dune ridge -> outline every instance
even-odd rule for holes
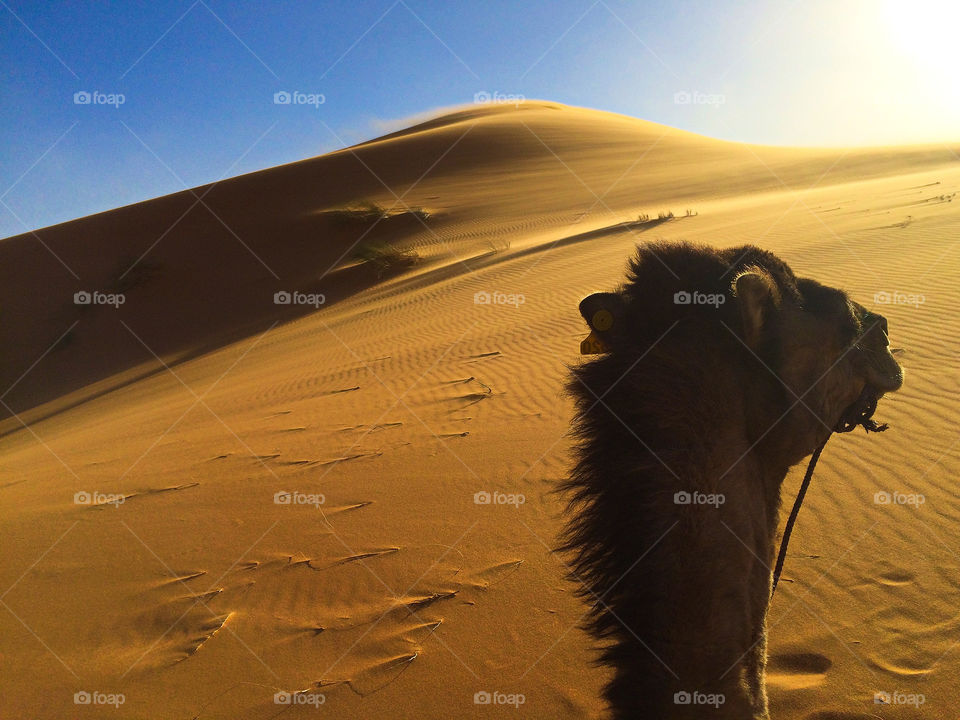
[[[80,283],[31,234],[0,240],[1,378],[10,415],[0,422],[0,532],[4,550],[0,573],[0,717],[94,717],[99,708],[74,705],[77,691],[124,694],[120,715],[132,718],[257,718],[323,712],[340,717],[514,717],[517,707],[474,704],[476,692],[524,696],[520,711],[531,717],[602,717],[598,694],[607,672],[591,665],[590,640],[576,627],[584,612],[554,546],[563,501],[552,492],[569,467],[571,404],[561,390],[585,332],[576,305],[585,294],[617,284],[634,244],[651,236],[704,242],[721,247],[753,242],[780,254],[797,272],[847,289],[855,299],[887,316],[907,374],[904,390],[883,400],[877,418],[892,425],[880,438],[853,433],[832,439],[804,504],[771,617],[771,708],[776,718],[917,717],[910,705],[876,706],[874,693],[923,693],[929,714],[953,710],[960,662],[959,561],[951,543],[960,507],[955,491],[960,354],[957,287],[960,168],[950,147],[859,149],[767,148],[718,141],[616,115],[549,103],[466,109],[359,146],[36,231],[81,279]],[[149,250],[121,308],[74,306],[73,292],[114,287],[126,261]],[[379,243],[415,251],[421,262],[386,273],[353,258],[350,248],[363,234]],[[325,293],[322,307],[273,304],[280,290]],[[351,220],[367,201],[402,216],[376,224]],[[924,495],[923,504],[878,503],[877,493]],[[672,210],[676,217],[650,226],[636,220]],[[281,708],[275,694],[296,695],[302,708]],[[798,468],[783,487],[788,499],[801,481]],[[74,321],[71,339],[43,355]]]

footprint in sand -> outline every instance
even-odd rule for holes
[[[769,656],[767,670],[767,681],[769,685],[789,690],[794,690],[812,687],[821,684],[826,677],[826,673],[832,665],[831,660],[825,656],[813,653],[787,653]]]
[[[914,574],[905,570],[891,569],[880,574],[877,578],[878,582],[882,585],[889,586],[900,586],[910,584],[915,578]]]

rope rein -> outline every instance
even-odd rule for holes
[[[800,509],[817,463],[824,448],[834,432],[841,433],[852,431],[856,426],[861,426],[868,432],[883,432],[888,428],[888,424],[879,424],[871,419],[880,398],[869,388],[864,388],[860,397],[843,415],[837,426],[816,449],[810,459],[806,472],[784,530],[777,559],[773,573],[771,594],[772,598],[780,578],[785,560],[790,537]]]

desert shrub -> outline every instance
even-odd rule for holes
[[[420,261],[420,256],[412,248],[401,248],[382,241],[371,241],[362,242],[354,251],[353,256],[354,260],[373,266],[377,269],[378,276],[407,269]]]
[[[336,223],[342,225],[369,225],[379,221],[387,221],[403,217],[416,217],[425,222],[430,217],[430,213],[421,207],[414,207],[388,210],[376,202],[366,200],[359,203],[341,208],[327,210],[325,214]]]

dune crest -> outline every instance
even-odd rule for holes
[[[590,665],[594,645],[578,627],[586,611],[556,552],[562,501],[553,491],[570,470],[571,401],[561,393],[583,337],[579,300],[618,281],[637,241],[686,239],[722,249],[752,243],[778,254],[798,273],[837,287],[888,318],[908,379],[877,416],[891,425],[880,452],[858,432],[838,437],[823,456],[791,543],[786,575],[770,611],[770,709],[774,718],[870,717],[875,692],[923,693],[931,714],[953,712],[960,669],[957,561],[950,540],[960,513],[956,492],[960,371],[956,237],[960,234],[960,168],[945,146],[842,150],[759,147],[718,141],[624,116],[565,106],[531,104],[468,108],[362,145],[36,231],[0,241],[0,413],[0,524],[4,561],[0,570],[0,716],[51,718],[74,716],[77,691],[124,693],[123,717],[271,717],[277,692],[321,693],[324,713],[337,718],[491,716],[499,709],[474,703],[484,693],[525,698],[519,712],[541,718],[601,717],[606,670]],[[124,294],[121,306],[73,303],[80,291]],[[274,303],[277,292],[302,293],[304,302]],[[910,708],[890,706],[884,717],[909,717]],[[787,477],[783,497],[792,497],[800,477]]]

